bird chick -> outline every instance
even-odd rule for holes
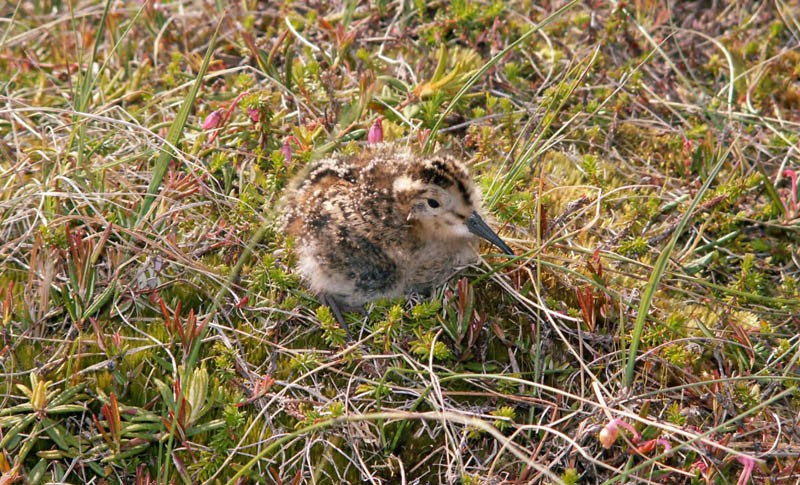
[[[338,156],[314,162],[292,182],[280,205],[281,215],[279,222],[285,233],[296,241],[295,248],[298,258],[298,270],[309,287],[340,316],[336,306],[349,310],[360,308],[367,302],[381,298],[391,298],[416,291],[423,291],[443,282],[458,268],[476,261],[478,237],[487,240],[508,254],[514,253],[482,219],[480,195],[465,165],[448,155],[417,156],[406,150],[382,144],[354,156]]]

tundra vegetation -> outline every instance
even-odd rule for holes
[[[800,474],[798,367],[800,359],[800,273],[798,192],[800,107],[800,12],[797,1],[531,1],[207,2],[7,1],[0,13],[0,483],[466,483],[794,483]],[[273,208],[290,178],[311,160],[337,151],[351,154],[380,139],[425,151],[446,150],[465,159],[477,175],[494,225],[517,251],[511,260],[485,245],[484,260],[429,295],[379,302],[346,317],[356,342],[348,341],[328,310],[305,290],[293,268],[293,243],[275,229]]]

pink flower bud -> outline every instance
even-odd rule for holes
[[[633,436],[631,440],[634,443],[638,443],[641,439],[641,435],[629,424],[619,419],[613,419],[599,432],[598,439],[605,449],[609,449],[615,443],[618,433],[619,427],[621,426],[628,430]]]
[[[291,146],[289,142],[289,138],[287,138],[284,142],[282,146],[281,151],[284,156],[285,161],[287,164],[291,162],[292,158],[292,150]]]
[[[605,449],[610,449],[613,445],[616,440],[618,433],[618,427],[612,422],[611,422],[601,430],[598,436],[598,440]]]
[[[368,132],[367,140],[369,144],[375,144],[383,142],[384,139],[382,125],[382,118],[378,117],[373,123]]]
[[[249,117],[253,123],[255,123],[259,121],[259,112],[257,109],[253,108],[247,108],[247,110]]]
[[[215,129],[219,127],[222,121],[223,109],[217,109],[209,114],[205,119],[202,125],[202,130],[210,130]]]

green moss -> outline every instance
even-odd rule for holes
[[[618,250],[620,254],[629,257],[634,257],[644,253],[648,251],[648,244],[646,238],[638,237],[629,241],[625,241],[621,243]]]

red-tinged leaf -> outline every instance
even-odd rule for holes
[[[109,447],[113,448],[113,441],[109,435],[106,431],[105,428],[92,412],[92,418],[94,423],[96,427],[99,431],[104,440],[108,445]],[[101,412],[103,411],[101,406]]]
[[[292,485],[298,485],[301,483],[302,475],[301,470],[298,469],[293,480]]]
[[[170,325],[171,321],[171,316],[169,311],[163,299],[159,297],[158,300],[164,321],[166,327],[168,331],[171,331]]]
[[[595,298],[593,293],[593,289],[590,285],[583,288],[576,288],[575,290],[577,299],[581,312],[582,319],[588,330],[593,332],[595,328],[596,317],[595,310]]]
[[[96,318],[90,317],[89,319],[93,329],[95,336],[96,342],[98,346],[102,351],[107,353],[107,348],[105,343],[104,338],[100,324]]]
[[[10,323],[12,310],[12,296],[14,281],[10,280],[4,296],[4,300],[2,306],[2,322],[0,322],[5,327]]]
[[[504,331],[503,330],[496,322],[492,322],[492,328],[497,337],[503,341],[505,341],[506,340]]]
[[[274,466],[270,466],[268,469],[272,478],[276,485],[282,485],[283,483],[281,479],[278,471]]]

